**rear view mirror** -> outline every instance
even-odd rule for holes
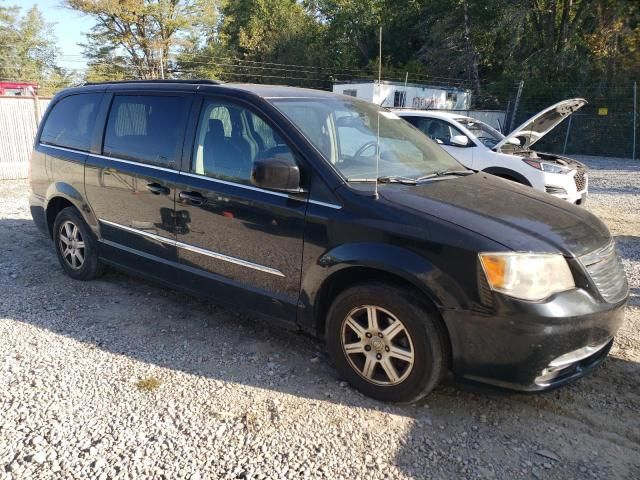
[[[452,145],[464,147],[469,146],[470,142],[468,137],[464,135],[455,135],[450,138],[450,142]]]
[[[291,153],[279,153],[269,157],[257,160],[254,162],[251,174],[251,183],[256,186],[261,188],[295,193],[300,191],[300,171]]]

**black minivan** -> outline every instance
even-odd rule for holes
[[[326,341],[331,356],[341,375],[363,393],[385,401],[414,401],[430,392],[448,370],[457,377],[525,391],[543,390],[563,384],[590,371],[604,359],[623,320],[628,293],[627,279],[606,225],[585,210],[513,182],[466,169],[421,132],[387,110],[355,98],[306,89],[262,85],[220,84],[210,81],[151,81],[96,84],[64,90],[51,101],[36,138],[31,166],[31,211],[36,224],[53,239],[61,265],[69,276],[82,281],[94,278],[110,265],[254,314],[287,322]]]

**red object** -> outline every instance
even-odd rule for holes
[[[28,95],[32,96],[37,95],[37,91],[40,86],[37,84],[21,82],[0,82],[0,95]]]

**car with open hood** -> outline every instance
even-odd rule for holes
[[[560,155],[533,151],[531,147],[565,119],[588,102],[584,99],[576,98],[562,101],[543,110],[506,135],[482,121],[456,113],[420,110],[394,110],[398,115],[411,123],[432,139],[464,165],[478,171],[484,171],[509,180],[529,186],[575,204],[581,205],[585,203],[588,195],[588,179],[587,168],[580,162]]]
[[[556,387],[586,374],[603,361],[623,320],[628,291],[625,274],[607,226],[588,211],[522,185],[466,168],[438,145],[392,112],[362,100],[320,91],[286,87],[175,80],[93,84],[61,91],[51,102],[38,130],[31,161],[31,212],[36,225],[52,239],[62,270],[76,280],[91,280],[111,266],[269,320],[279,321],[324,340],[339,374],[363,393],[382,400],[408,402],[426,396],[449,371],[457,378],[528,391]],[[275,342],[274,348],[287,349],[287,344]]]

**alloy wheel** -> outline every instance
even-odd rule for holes
[[[342,349],[351,367],[369,382],[382,386],[390,386],[398,384],[405,380],[413,368],[415,355],[411,337],[405,325],[397,317],[387,310],[373,305],[364,305],[351,310],[342,323],[341,337]]]
[[[85,243],[81,233],[79,227],[71,221],[67,220],[60,226],[59,235],[59,248],[62,256],[66,263],[72,268],[76,270],[82,268],[85,260]]]

